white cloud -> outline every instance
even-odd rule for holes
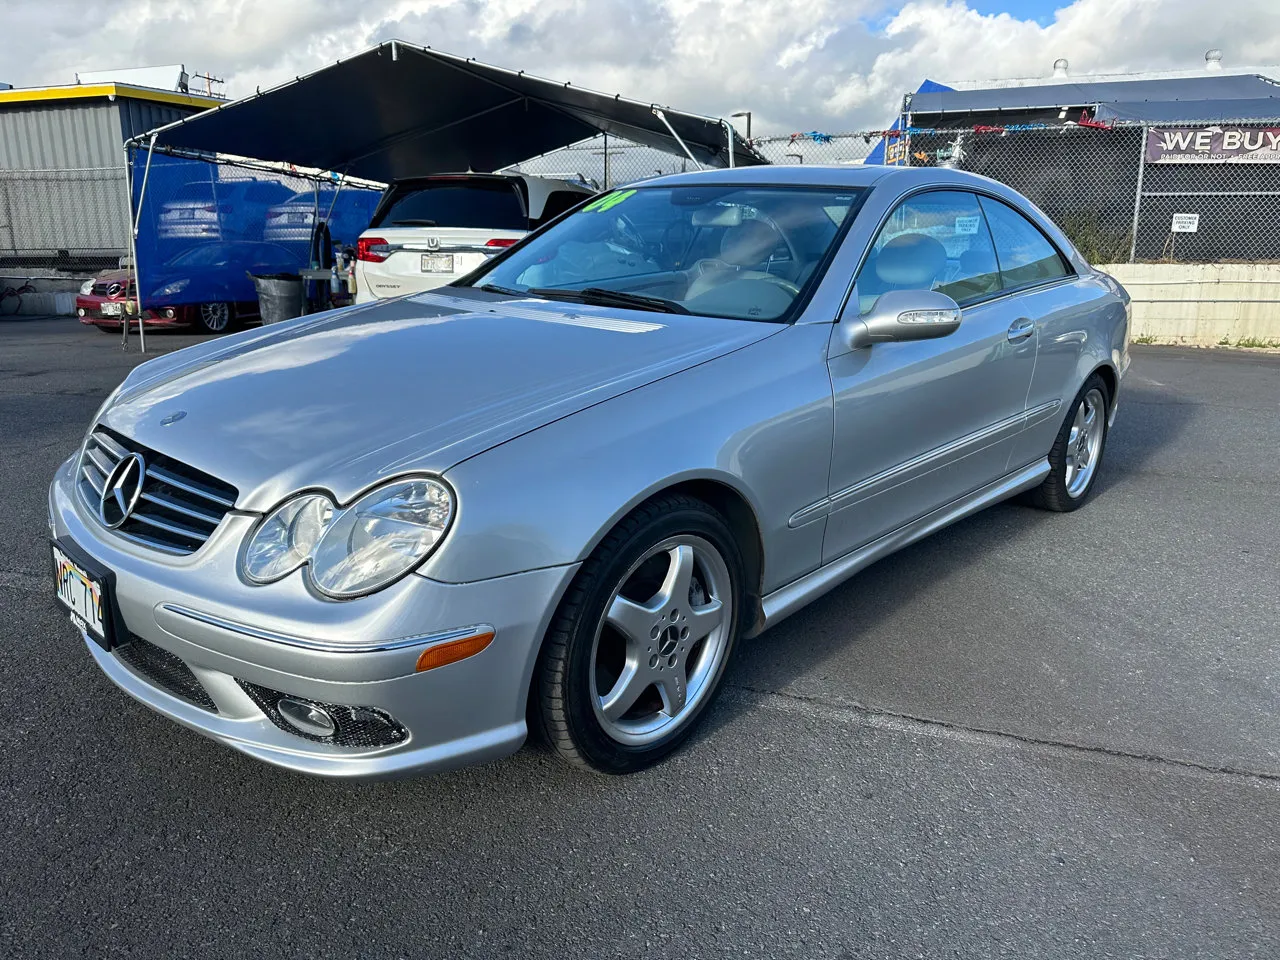
[[[322,66],[392,36],[576,84],[714,115],[751,108],[757,133],[809,129],[842,130],[881,126],[896,110],[902,94],[927,77],[940,80],[1046,75],[1055,57],[1068,57],[1074,73],[1196,67],[1208,46],[1223,48],[1227,63],[1280,63],[1280,4],[1273,0],[1075,0],[1061,8],[1046,27],[1005,14],[981,15],[958,0],[911,0],[886,14],[885,0],[516,0],[401,0],[371,5],[319,0],[4,0],[7,34],[27,41],[7,44],[0,61],[0,79],[23,84],[68,82],[76,70],[178,61],[226,77],[232,95],[244,95]]]

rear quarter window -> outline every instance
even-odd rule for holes
[[[1072,271],[1056,247],[1037,226],[1016,210],[1000,201],[983,196],[980,201],[990,227],[1005,289],[1013,289],[1059,279],[1071,275]]]

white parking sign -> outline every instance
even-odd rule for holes
[[[1172,219],[1171,232],[1181,232],[1194,233],[1198,231],[1199,213],[1174,213]]]

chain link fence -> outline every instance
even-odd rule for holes
[[[126,170],[123,166],[73,169],[0,169],[0,268],[90,271],[116,265],[129,248],[129,207]]]
[[[754,138],[753,147],[773,164],[847,165],[894,160],[914,166],[949,166],[994,178],[1025,194],[1059,224],[1091,262],[1203,262],[1280,260],[1280,127],[1257,122],[1237,124],[1093,127],[1080,125],[915,130],[882,139],[882,130],[827,134],[816,131]],[[128,179],[124,167],[50,170],[0,170],[0,267],[89,271],[116,265],[129,249]],[[177,203],[184,190],[217,206],[217,225],[187,239],[279,239],[264,224],[243,228],[237,221],[251,207],[265,218],[267,209],[311,188],[309,183],[245,172],[216,172],[190,167],[161,176],[147,189],[153,204]],[[651,177],[697,169],[689,158],[602,135],[512,166],[508,170],[584,181],[601,190]],[[277,196],[266,198],[267,187],[233,186],[234,180],[275,180]],[[241,202],[236,191],[264,195],[250,205]],[[1197,136],[1213,140],[1209,150],[1196,154]],[[155,206],[142,223],[161,216]],[[182,228],[175,225],[168,231],[175,240]]]
[[[997,128],[911,133],[904,141],[906,158],[912,166],[949,166],[994,178],[1026,195],[1056,221],[1091,262],[1254,262],[1280,259],[1280,135],[1280,129],[1257,123],[1216,125],[1119,126],[1111,129],[1073,126],[1011,132]],[[1258,147],[1253,151],[1221,149],[1223,129],[1237,131],[1239,143]],[[1157,145],[1167,141],[1188,148],[1182,152],[1163,151]]]
[[[1208,262],[1280,260],[1280,150],[1267,151],[1268,137],[1280,129],[1256,123],[1235,125],[1245,145],[1261,144],[1262,150],[1251,158],[1214,156],[1209,159],[1147,161],[1148,139],[1172,133],[1185,137],[1211,129],[1184,125],[1095,127],[1068,124],[1033,128],[995,127],[918,131],[895,137],[882,137],[882,131],[825,134],[814,132],[754,138],[752,146],[773,164],[849,165],[882,160],[881,148],[909,166],[943,166],[974,172],[1005,183],[1031,199],[1059,224],[1090,262]],[[603,190],[653,176],[696,169],[688,159],[603,135],[508,168],[532,174],[584,180]]]
[[[619,138],[601,135],[505,168],[507,172],[520,172],[540,176],[580,180],[603,190],[652,177],[695,170],[697,166],[685,156],[665,152]],[[879,141],[870,134],[830,134],[812,133],[758,138],[752,141],[753,147],[772,164],[818,163],[823,164],[861,164]]]

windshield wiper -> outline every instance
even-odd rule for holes
[[[510,296],[526,297],[529,292],[523,291],[494,284],[485,284],[475,288],[483,291]]]
[[[438,225],[436,220],[423,218],[408,218],[404,219],[397,219],[390,222],[395,226],[421,226],[434,227]]]
[[[689,310],[679,303],[665,298],[597,287],[588,287],[578,290],[551,288],[530,288],[529,293],[552,300],[563,300],[601,306],[614,306],[676,314],[689,314]]]

